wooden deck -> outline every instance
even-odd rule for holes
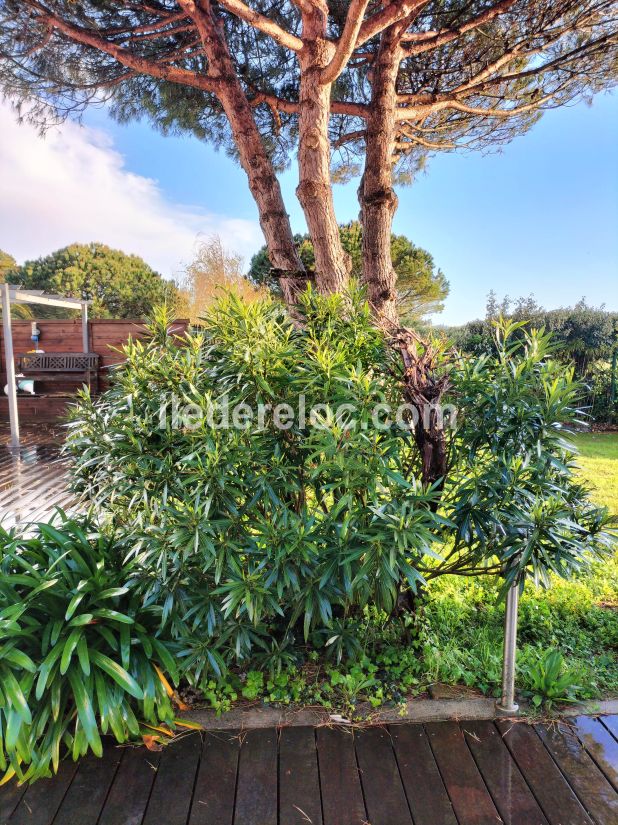
[[[511,721],[414,724],[404,724],[360,730],[298,727],[188,734],[158,753],[132,747],[106,747],[103,759],[87,758],[78,763],[63,762],[59,775],[26,788],[8,787],[0,789],[0,825],[276,825],[552,825],[616,825],[618,821],[618,715],[601,718],[580,717],[569,723],[534,725]]]
[[[0,524],[7,529],[19,525],[26,525],[32,522],[49,520],[58,507],[70,513],[78,507],[75,496],[68,491],[67,462],[61,455],[62,431],[41,427],[23,429],[19,455],[12,454],[9,447],[9,428],[3,425],[0,429]]]

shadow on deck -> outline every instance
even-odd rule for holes
[[[0,789],[0,825],[250,825],[498,825],[616,825],[618,821],[618,715],[601,718],[579,717],[571,723],[529,725],[520,721],[407,724],[361,729],[294,727],[231,732],[216,731],[185,735],[158,754],[136,747],[107,747],[102,759],[86,758],[76,765],[65,761],[55,779],[43,780],[26,789],[13,786]]]

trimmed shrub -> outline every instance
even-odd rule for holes
[[[150,341],[130,343],[110,389],[95,403],[85,394],[72,422],[68,445],[73,456],[76,485],[128,539],[126,553],[145,605],[160,605],[164,631],[179,642],[179,660],[188,679],[202,685],[234,663],[298,657],[306,644],[338,657],[358,655],[357,618],[370,608],[387,618],[400,612],[429,580],[444,573],[493,574],[504,589],[531,576],[547,585],[550,570],[567,577],[587,564],[588,552],[607,553],[606,514],[588,503],[585,489],[574,480],[572,454],[560,423],[576,417],[577,388],[570,373],[551,359],[550,337],[521,330],[511,323],[498,331],[497,355],[463,359],[445,355],[442,368],[450,371],[453,401],[461,408],[456,428],[448,433],[451,466],[442,491],[421,486],[418,453],[409,429],[392,417],[383,427],[372,418],[377,404],[388,403],[393,411],[400,405],[400,358],[374,327],[362,293],[355,292],[322,298],[309,292],[302,299],[303,325],[296,328],[278,303],[267,300],[244,305],[233,295],[224,296],[209,312],[202,331],[179,340],[168,334],[170,319],[163,314],[152,324]],[[231,411],[246,404],[254,418],[244,426],[220,427],[223,398]],[[258,405],[288,405],[295,414],[288,427],[276,427],[273,414],[256,420]],[[313,427],[297,415],[300,408],[317,410]]]

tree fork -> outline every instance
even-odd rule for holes
[[[341,243],[338,224],[335,213],[330,176],[330,145],[328,131],[331,102],[331,82],[322,82],[322,72],[330,64],[335,52],[335,46],[326,39],[328,12],[321,8],[313,7],[302,12],[304,47],[299,55],[300,68],[299,109],[299,148],[298,152],[299,172],[299,182],[296,192],[304,213],[315,252],[316,268],[316,286],[320,292],[329,293],[341,291],[347,286],[351,262]]]

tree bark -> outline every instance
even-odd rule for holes
[[[296,192],[304,212],[315,253],[316,269],[316,285],[319,291],[326,294],[341,291],[347,286],[351,264],[349,257],[342,247],[334,206],[330,173],[330,145],[328,131],[330,111],[331,83],[321,83],[321,74],[333,57],[335,46],[326,39],[326,31],[328,11],[316,6],[303,12],[303,48],[299,55],[300,68],[299,117],[299,182]]]
[[[247,175],[251,193],[258,208],[260,225],[264,234],[271,263],[281,286],[284,299],[289,307],[293,307],[299,294],[306,286],[309,279],[295,245],[289,219],[282,196],[280,185],[256,124],[250,104],[238,77],[221,26],[214,14],[209,0],[194,2],[190,0],[181,0],[180,4],[195,20],[209,65],[208,75],[217,81],[217,96],[228,119],[241,164]]]
[[[396,80],[400,62],[403,54],[400,46],[400,26],[394,26],[383,33],[373,70],[372,99],[366,122],[366,155],[364,172],[358,192],[363,230],[363,279],[368,289],[368,298],[379,324],[387,330],[398,327],[396,277],[391,256],[391,241],[392,223],[398,200],[392,184],[393,151],[396,133]]]

